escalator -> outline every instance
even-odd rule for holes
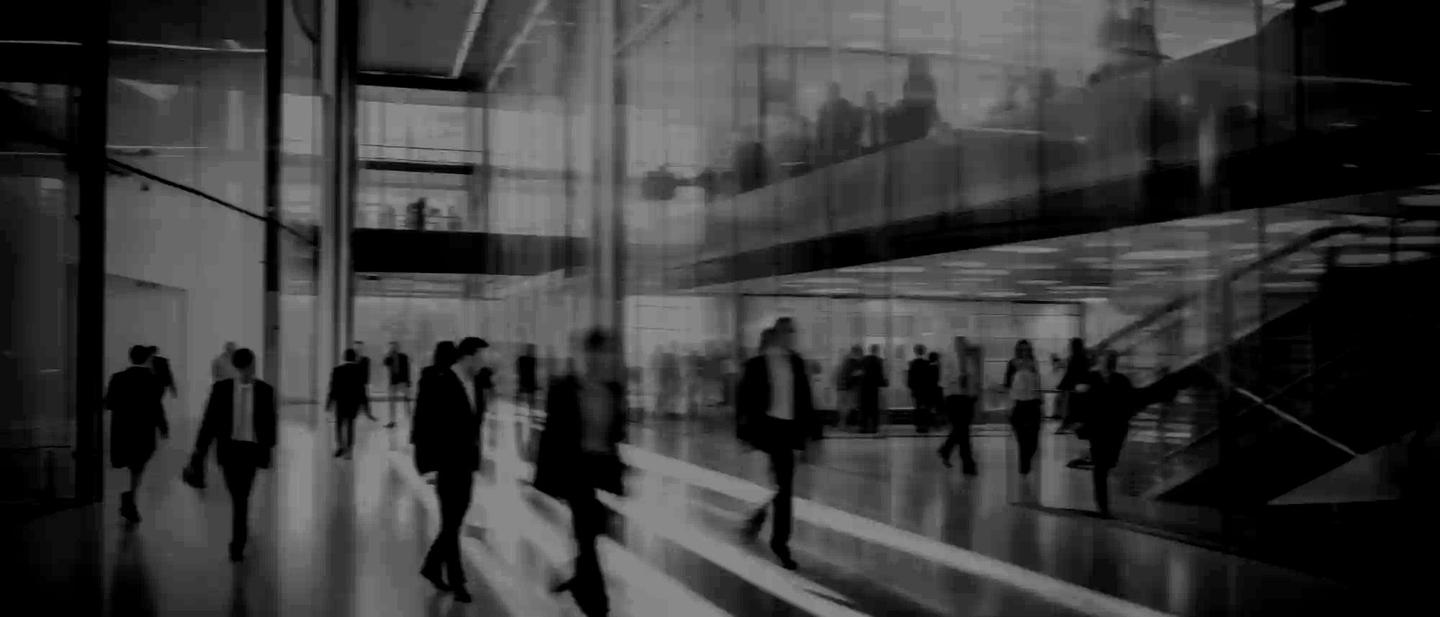
[[[1176,448],[1134,448],[1121,474],[1130,494],[1175,503],[1205,506],[1261,506],[1433,420],[1434,412],[1414,403],[1429,398],[1424,389],[1440,364],[1433,350],[1440,349],[1440,305],[1430,288],[1440,277],[1440,228],[1432,221],[1411,221],[1382,226],[1339,226],[1319,230],[1218,278],[1204,290],[1173,300],[1105,339],[1100,346],[1121,351],[1131,372],[1143,374],[1147,365],[1169,367],[1152,384],[1184,392],[1168,410],[1166,423],[1190,437]]]

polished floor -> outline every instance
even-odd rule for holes
[[[761,456],[739,446],[725,431],[692,423],[655,423],[636,427],[625,455],[632,468],[627,496],[606,503],[617,512],[616,539],[601,544],[615,615],[1259,615],[1372,611],[1380,601],[1295,572],[1131,531],[1100,521],[1015,507],[1011,497],[1029,491],[1088,498],[1088,478],[1081,474],[1042,474],[1024,481],[1007,471],[1012,448],[1002,431],[984,431],[976,439],[982,474],[970,479],[940,465],[934,453],[938,438],[829,440],[798,470],[795,551],[801,566],[796,573],[779,568],[763,543],[744,543],[735,530],[747,512],[767,495],[768,473]],[[567,597],[551,596],[546,589],[569,569],[568,510],[528,488],[527,420],[502,403],[487,423],[487,468],[479,475],[462,545],[475,602],[466,606],[432,590],[415,574],[439,516],[432,491],[410,462],[404,422],[394,430],[362,420],[354,459],[333,459],[330,418],[309,405],[286,408],[276,465],[257,480],[252,517],[252,545],[245,562],[231,565],[223,552],[229,531],[228,498],[213,467],[210,489],[195,492],[177,479],[191,438],[181,422],[150,468],[139,498],[144,521],[129,529],[115,511],[125,474],[108,472],[109,500],[84,516],[102,528],[104,615],[576,615]],[[1041,453],[1062,461],[1070,454],[1056,437]]]

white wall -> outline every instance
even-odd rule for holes
[[[165,350],[184,362],[171,362],[178,381],[187,386],[182,408],[192,416],[199,413],[210,384],[209,361],[218,354],[225,340],[256,351],[258,365],[262,363],[263,227],[259,222],[196,197],[153,183],[146,192],[134,178],[111,178],[107,193],[106,271],[110,274],[169,287],[184,291],[184,349]],[[153,320],[141,304],[118,303],[106,307],[118,323]],[[116,355],[107,349],[107,358]]]

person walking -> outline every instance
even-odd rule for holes
[[[452,592],[456,602],[470,602],[459,546],[461,528],[472,497],[474,474],[480,467],[481,429],[486,411],[484,394],[476,381],[482,366],[482,354],[489,344],[477,337],[466,337],[457,346],[454,362],[448,368],[429,371],[422,379],[416,410],[415,453],[417,470],[422,474],[433,472],[437,475],[435,484],[441,512],[441,527],[425,558],[420,574],[441,592]]]
[[[880,345],[870,345],[869,354],[862,358],[859,402],[861,411],[861,433],[879,433],[882,398],[881,390],[889,386],[885,370],[884,362],[880,356]]]
[[[937,453],[946,467],[951,467],[950,453],[958,447],[963,473],[972,476],[977,474],[971,439],[971,428],[981,392],[980,369],[963,338],[957,338],[955,343],[956,365],[956,376],[950,382],[954,390],[946,398],[945,404],[951,431]]]
[[[533,485],[537,490],[567,502],[571,511],[572,533],[576,548],[573,576],[552,588],[556,592],[569,591],[583,613],[588,617],[608,615],[608,598],[596,547],[597,538],[609,528],[609,511],[598,501],[596,491],[624,495],[624,465],[619,455],[619,444],[625,440],[627,428],[625,372],[619,358],[613,338],[606,330],[597,328],[587,332],[582,343],[582,367],[580,371],[552,380],[546,395],[546,424],[536,451],[536,465]]]
[[[1012,405],[1010,421],[1019,449],[1019,473],[1026,476],[1031,472],[1034,457],[1038,450],[1040,428],[1043,414],[1039,370],[1030,341],[1022,339],[1015,344],[1014,356],[1007,364],[1004,384],[1010,394]]]
[[[534,409],[536,404],[536,395],[539,390],[538,377],[538,360],[536,356],[537,351],[535,344],[526,344],[522,353],[516,360],[515,370],[517,378],[516,397],[516,403],[523,406],[526,413]]]
[[[369,411],[369,400],[365,393],[363,378],[360,374],[362,368],[357,361],[357,352],[353,349],[346,349],[343,355],[344,362],[332,370],[327,397],[326,410],[335,412],[336,441],[337,447],[333,456],[351,458],[355,439],[354,425],[356,418],[362,409],[373,418]]]
[[[212,360],[211,366],[212,378],[212,383],[236,377],[232,361],[233,354],[236,349],[236,343],[232,342],[226,342],[223,347],[222,352]]]
[[[760,354],[746,362],[742,373],[738,404],[740,411],[739,438],[768,456],[777,491],[772,499],[758,508],[748,519],[742,531],[744,538],[754,541],[767,517],[767,508],[774,508],[770,549],[786,569],[795,570],[798,566],[791,554],[789,543],[793,521],[793,502],[795,451],[805,450],[809,441],[820,438],[821,424],[814,409],[810,382],[805,361],[794,349],[795,331],[793,320],[784,316],[762,335]]]
[[[152,359],[150,348],[137,345],[129,350],[130,367],[111,376],[105,395],[105,407],[112,412],[110,450],[112,467],[130,470],[129,490],[121,494],[120,515],[132,524],[139,523],[141,519],[136,503],[136,495],[147,464],[156,450],[156,435],[168,439],[169,429],[162,402],[163,382],[153,373],[150,363]]]
[[[216,444],[216,455],[232,500],[232,534],[229,550],[230,560],[242,561],[248,537],[248,518],[250,494],[257,470],[270,468],[277,434],[277,407],[273,386],[255,378],[254,353],[246,348],[234,350],[231,359],[237,377],[218,382],[212,386],[206,405],[196,443],[186,476],[203,476],[203,470],[210,444]]]
[[[398,342],[392,341],[389,345],[389,350],[383,361],[388,377],[388,392],[390,415],[390,420],[385,427],[394,428],[397,424],[396,400],[399,399],[402,408],[408,417],[410,410],[411,369],[409,356],[399,350]]]

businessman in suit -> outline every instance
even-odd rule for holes
[[[456,601],[469,602],[459,548],[459,532],[472,497],[473,475],[480,467],[480,435],[485,409],[485,392],[476,379],[482,367],[482,354],[488,344],[480,338],[467,337],[457,346],[455,362],[448,369],[430,372],[422,378],[416,408],[414,444],[418,471],[423,474],[435,471],[436,489],[441,511],[441,528],[424,561],[420,574],[440,591],[453,591]]]
[[[383,360],[388,375],[390,418],[387,428],[393,428],[397,425],[396,398],[400,399],[401,405],[408,414],[410,397],[411,375],[410,359],[408,355],[399,351],[399,344],[393,340],[390,344],[389,352]]]
[[[246,348],[240,348],[231,357],[237,377],[214,383],[207,401],[191,462],[192,468],[203,468],[211,442],[216,443],[216,456],[232,499],[232,537],[229,547],[230,560],[242,561],[248,534],[249,499],[257,469],[269,469],[277,431],[277,417],[275,393],[272,386],[255,378],[254,353]]]
[[[362,408],[368,413],[369,401],[366,395],[364,378],[361,373],[364,369],[357,361],[357,352],[353,349],[346,349],[343,356],[344,363],[334,368],[331,375],[326,405],[326,411],[334,410],[336,417],[336,432],[337,448],[333,456],[340,457],[349,457],[354,445],[354,423]]]
[[[821,424],[815,411],[805,360],[795,350],[795,327],[792,319],[784,316],[762,334],[760,354],[745,363],[737,399],[740,421],[740,438],[768,455],[776,487],[773,498],[755,510],[741,531],[746,540],[755,540],[766,518],[767,507],[774,510],[770,547],[785,569],[798,568],[789,549],[792,521],[795,451],[806,449],[808,443],[821,437]]]

